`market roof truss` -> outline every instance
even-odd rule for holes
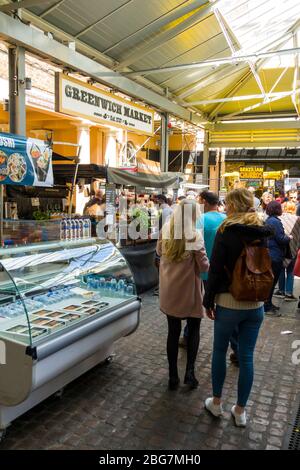
[[[31,52],[50,59],[56,63],[70,68],[105,84],[130,96],[135,97],[153,106],[158,109],[174,114],[184,120],[192,122],[196,125],[200,124],[201,120],[199,116],[193,114],[179,105],[168,99],[116,72],[75,51],[38,31],[3,13],[0,13],[0,38],[24,47]]]

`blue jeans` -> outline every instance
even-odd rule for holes
[[[283,267],[280,273],[279,280],[279,290],[283,293],[285,293],[291,295],[293,294],[294,281],[294,277],[293,273],[295,265],[296,259],[293,259],[286,268]]]
[[[212,366],[212,374],[213,396],[221,399],[223,386],[226,375],[226,355],[230,338],[236,328],[238,328],[239,348],[239,361],[238,398],[237,404],[242,407],[245,407],[252,387],[254,371],[253,368],[253,355],[260,327],[263,321],[264,315],[264,311],[263,306],[257,309],[245,310],[235,310],[217,306],[214,327],[214,340]]]
[[[235,354],[238,360],[239,358],[239,341],[238,334],[239,336],[238,325],[234,330],[230,338],[230,345],[232,350]],[[188,325],[186,324],[185,326],[183,335],[186,340],[188,336]]]

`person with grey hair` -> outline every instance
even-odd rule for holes
[[[249,186],[251,187],[248,187],[248,189],[251,193],[252,195],[253,193],[254,201],[254,206],[256,210],[257,210],[260,205],[260,200],[256,197],[255,192],[255,188],[253,186]]]

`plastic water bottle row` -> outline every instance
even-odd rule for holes
[[[0,316],[7,318],[14,318],[19,316],[25,314],[25,311],[23,303],[19,300],[15,302],[1,307],[0,308]],[[44,307],[44,304],[39,301],[35,299],[29,299],[25,298],[24,301],[27,311],[28,312],[30,312],[40,308]]]
[[[108,279],[104,277],[97,278],[92,276],[87,278],[87,288],[91,290],[101,291],[102,295],[114,296],[118,297],[127,296],[132,296],[134,293],[134,289],[132,284],[128,284],[122,278],[118,281],[114,278]]]
[[[51,289],[46,293],[35,297],[35,300],[37,300],[42,303],[42,306],[49,305],[62,301],[74,296],[71,291],[71,287],[65,287],[61,288],[53,288]]]
[[[89,218],[84,219],[78,218],[63,218],[60,223],[60,239],[69,241],[74,240],[82,239],[91,237],[91,222]]]

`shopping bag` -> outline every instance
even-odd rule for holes
[[[300,277],[300,250],[298,250],[297,258],[296,261],[294,271],[294,275],[298,277]]]

